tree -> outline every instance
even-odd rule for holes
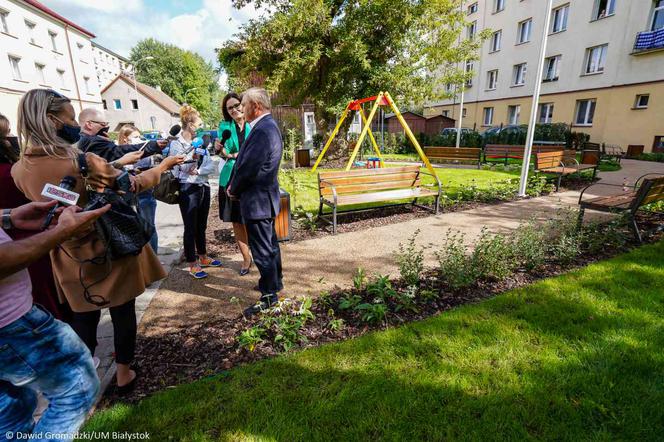
[[[474,39],[459,42],[459,37],[466,27],[465,12],[459,9],[460,0],[234,0],[234,7],[241,7],[253,2],[256,7],[270,7],[274,12],[244,25],[236,38],[217,50],[221,65],[229,77],[229,85],[237,89],[245,88],[249,80],[257,77],[265,80],[265,88],[278,93],[275,98],[281,102],[297,105],[307,100],[330,113],[337,113],[352,99],[376,94],[384,89],[401,102],[418,104],[446,96],[444,84],[464,84],[473,74],[465,72],[463,61],[476,60],[478,48],[491,31],[486,30],[476,35]]]
[[[151,38],[140,41],[131,51],[130,59],[132,63],[150,55],[154,59],[140,63],[137,73],[137,80],[153,87],[160,86],[163,91],[179,103],[184,103],[186,94],[190,90],[186,97],[186,101],[197,109],[206,123],[216,126],[220,118],[218,75],[210,63],[205,61],[201,56],[193,52],[181,49],[173,45],[161,42]]]

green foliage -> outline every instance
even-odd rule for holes
[[[343,330],[345,326],[345,321],[341,318],[334,318],[336,319],[332,319],[328,322],[327,326],[331,331],[336,332]]]
[[[480,32],[475,39],[458,42],[460,33],[464,32],[467,21],[465,11],[460,11],[456,0],[411,1],[407,0],[386,0],[351,2],[332,0],[234,0],[234,6],[269,4],[275,8],[275,13],[249,22],[236,37],[218,50],[219,60],[233,87],[240,89],[256,78],[264,79],[268,90],[279,91],[281,100],[297,105],[307,100],[330,113],[339,113],[350,99],[373,95],[380,90],[388,90],[396,99],[416,103],[445,96],[443,84],[462,84],[473,75],[461,69],[462,61],[475,59],[483,40],[491,34],[489,29]]]
[[[407,285],[416,285],[419,283],[420,277],[424,269],[424,248],[420,246],[418,247],[415,242],[420,230],[418,229],[409,239],[405,246],[401,243],[399,244],[398,251],[395,253],[397,262],[399,266],[401,278],[404,280]]]
[[[544,264],[547,254],[546,248],[542,246],[546,240],[547,232],[542,226],[533,221],[525,224],[521,224],[514,233],[512,237],[513,254],[516,261],[516,265],[529,271],[535,270]]]
[[[341,310],[353,310],[361,303],[362,299],[359,295],[346,294],[346,295],[341,297],[338,308]]]
[[[218,74],[210,63],[206,62],[201,56],[193,52],[181,49],[176,46],[150,38],[139,41],[131,50],[130,59],[132,63],[151,55],[154,59],[140,62],[137,72],[137,80],[153,87],[160,86],[162,91],[179,103],[183,103],[185,99],[185,93],[190,90],[186,97],[186,101],[196,108],[201,114],[204,121],[211,127],[215,128],[221,118],[220,105],[220,93],[218,83]]]
[[[644,153],[638,156],[637,160],[656,162],[664,162],[664,153],[660,152],[656,153]]]
[[[361,319],[365,322],[373,324],[377,324],[382,323],[385,321],[388,311],[388,307],[382,300],[377,298],[374,303],[364,303],[357,306],[355,309],[361,313]]]
[[[257,345],[264,342],[264,338],[266,330],[262,327],[257,325],[246,330],[242,331],[238,337],[238,342],[240,346],[249,349],[249,351],[254,351]]]
[[[439,297],[439,293],[437,291],[428,289],[424,289],[419,292],[419,296],[423,301],[427,303],[432,302],[438,298]]]
[[[515,267],[514,251],[511,243],[503,234],[489,234],[485,226],[482,231],[471,256],[471,261],[474,277],[486,280],[502,280],[511,275]]]
[[[372,281],[368,283],[366,288],[367,294],[373,297],[380,299],[385,302],[390,298],[396,296],[396,292],[392,285],[391,281],[389,279],[389,275],[377,275]]]
[[[313,320],[315,316],[311,310],[312,302],[312,298],[305,298],[299,302],[289,299],[280,300],[275,306],[261,312],[261,324],[265,329],[270,331],[273,336],[273,343],[281,346],[284,351],[288,351],[296,345],[307,341],[306,336],[302,333],[305,326],[308,321]]]
[[[366,282],[366,274],[365,270],[361,267],[358,267],[355,274],[353,277],[353,283],[355,290],[359,290],[363,289]]]
[[[396,292],[392,299],[395,305],[394,310],[396,313],[402,310],[414,312],[418,312],[419,310],[416,303],[416,299],[418,291],[418,287],[415,285],[411,285],[402,290]]]
[[[286,135],[286,139],[283,147],[282,154],[282,162],[292,162],[294,167],[296,152],[301,146],[300,137],[300,132],[295,128],[287,129]]]
[[[451,288],[456,289],[467,287],[475,283],[475,275],[472,266],[472,262],[468,247],[465,242],[465,236],[459,232],[454,233],[451,229],[447,231],[445,242],[440,250],[435,253],[439,263],[438,270],[440,278]]]

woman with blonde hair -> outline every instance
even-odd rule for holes
[[[107,258],[107,245],[93,230],[87,235],[66,242],[51,252],[52,265],[59,296],[68,303],[73,311],[72,327],[85,343],[93,355],[97,344],[96,337],[101,308],[109,307],[113,324],[118,393],[123,394],[131,390],[135,384],[136,372],[129,367],[134,357],[136,333],[135,298],[145,291],[146,286],[165,277],[166,273],[150,246],[146,244],[138,255],[129,255],[113,260]],[[88,187],[99,191],[116,186],[115,179],[121,172],[93,153],[84,154],[88,169],[85,178],[81,172],[78,158],[81,153],[74,145],[80,137],[80,128],[75,118],[75,111],[69,99],[54,90],[35,89],[26,93],[20,101],[18,113],[18,130],[21,147],[21,158],[12,168],[12,176],[18,188],[32,201],[42,200],[41,191],[47,183],[58,185],[66,175],[76,178],[74,191],[80,195],[78,204],[83,208],[86,204]],[[158,167],[131,178],[132,190],[138,192],[156,185],[162,173],[183,161],[183,157],[173,157],[163,161]]]
[[[189,105],[185,105],[180,109],[181,125],[182,129],[177,140],[173,140],[170,145],[170,155],[184,155],[188,164],[176,167],[173,172],[180,182],[179,204],[184,224],[184,241],[185,258],[188,264],[190,275],[196,279],[207,278],[207,273],[202,269],[208,267],[219,267],[223,264],[219,260],[208,258],[206,248],[206,233],[210,204],[210,194],[209,175],[215,173],[216,166],[205,149],[193,146],[196,132],[202,125],[202,120],[198,111]]]

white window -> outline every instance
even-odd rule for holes
[[[37,75],[37,78],[40,85],[47,85],[45,74],[45,65],[37,63],[35,63],[35,67]]]
[[[477,31],[477,21],[474,21],[468,25],[467,28],[467,38],[470,39],[474,39],[475,35]]]
[[[467,116],[467,108],[463,108],[462,114],[462,118],[466,118]]]
[[[517,86],[524,85],[526,77],[527,65],[526,63],[522,63],[514,66],[513,82],[513,86]]]
[[[616,0],[595,0],[595,4],[593,12],[593,16],[592,19],[595,20],[603,18],[609,16],[613,15],[615,12]]]
[[[513,125],[515,125],[519,123],[520,113],[520,105],[512,105],[508,106],[508,124]]]
[[[473,66],[474,68],[473,62],[466,62],[466,66],[465,71],[468,73],[473,71]],[[472,87],[473,83],[472,82],[472,76],[466,83],[466,87]]]
[[[113,100],[114,104],[114,108],[115,110],[119,110],[123,108],[122,107],[121,100],[119,99],[115,99]]]
[[[650,28],[653,31],[661,29],[664,29],[664,0],[654,0],[654,6],[652,22]]]
[[[20,69],[20,62],[21,58],[10,55],[9,56],[9,62],[12,69],[13,77],[16,80],[22,80],[22,77]]]
[[[641,94],[636,96],[635,105],[634,103],[634,108],[639,109],[644,109],[648,107],[649,99],[649,94]]]
[[[494,5],[494,12],[498,12],[502,11],[505,7],[505,0],[495,0]]]
[[[543,103],[539,105],[539,123],[544,124],[553,123],[553,117],[554,103]]]
[[[5,10],[0,10],[0,30],[5,33],[9,33],[8,23],[7,22],[7,18],[9,14],[9,12]]]
[[[32,44],[36,44],[35,35],[35,30],[36,24],[27,20],[24,20],[25,24],[29,41]]]
[[[487,90],[494,90],[497,88],[498,74],[498,70],[492,70],[487,72]]]
[[[596,99],[592,99],[588,100],[577,100],[575,123],[576,125],[587,126],[592,126],[596,104]]]
[[[478,4],[479,3],[475,2],[468,7],[467,14],[469,15],[474,13],[478,11]]]
[[[60,88],[64,89],[66,88],[65,71],[61,69],[57,69],[57,71],[59,82]]]
[[[49,35],[51,42],[52,50],[56,52],[58,51],[57,46],[57,33],[53,32],[54,31],[49,31]]]
[[[77,45],[78,49],[81,50],[83,49],[84,45],[82,43],[78,42]]]
[[[449,110],[443,110],[442,112],[442,116],[447,117],[448,117],[449,113]]]
[[[91,93],[89,79],[90,81],[90,77],[84,77],[84,84],[86,93],[89,94]]]
[[[547,82],[552,81],[557,81],[559,76],[559,69],[561,58],[560,54],[556,56],[545,58],[543,81]]]
[[[518,44],[524,43],[530,41],[532,28],[532,18],[527,20],[523,21],[518,24],[517,43]]]
[[[486,107],[484,108],[483,117],[483,125],[485,126],[489,126],[493,124],[493,114],[494,108],[492,107]]]
[[[604,71],[605,64],[606,60],[606,56],[608,48],[608,44],[607,44],[586,49],[585,75],[586,74],[600,73]]]
[[[567,24],[569,12],[569,4],[560,7],[553,10],[551,19],[552,25],[551,33],[555,33],[565,31],[567,28]]]
[[[157,121],[155,120],[157,120],[155,116],[151,116],[150,119],[151,127],[153,130],[156,129],[156,125]]]
[[[500,30],[493,33],[491,40],[490,52],[496,52],[500,50],[501,49],[502,31],[503,30]]]

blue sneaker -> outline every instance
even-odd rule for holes
[[[204,271],[202,270],[201,266],[197,265],[195,265],[190,267],[190,269],[189,274],[195,278],[196,279],[203,279],[207,277],[209,275]]]
[[[199,259],[199,262],[200,266],[204,268],[209,267],[219,267],[223,266],[221,261],[216,259],[212,259],[208,257],[208,258],[203,259]]]

